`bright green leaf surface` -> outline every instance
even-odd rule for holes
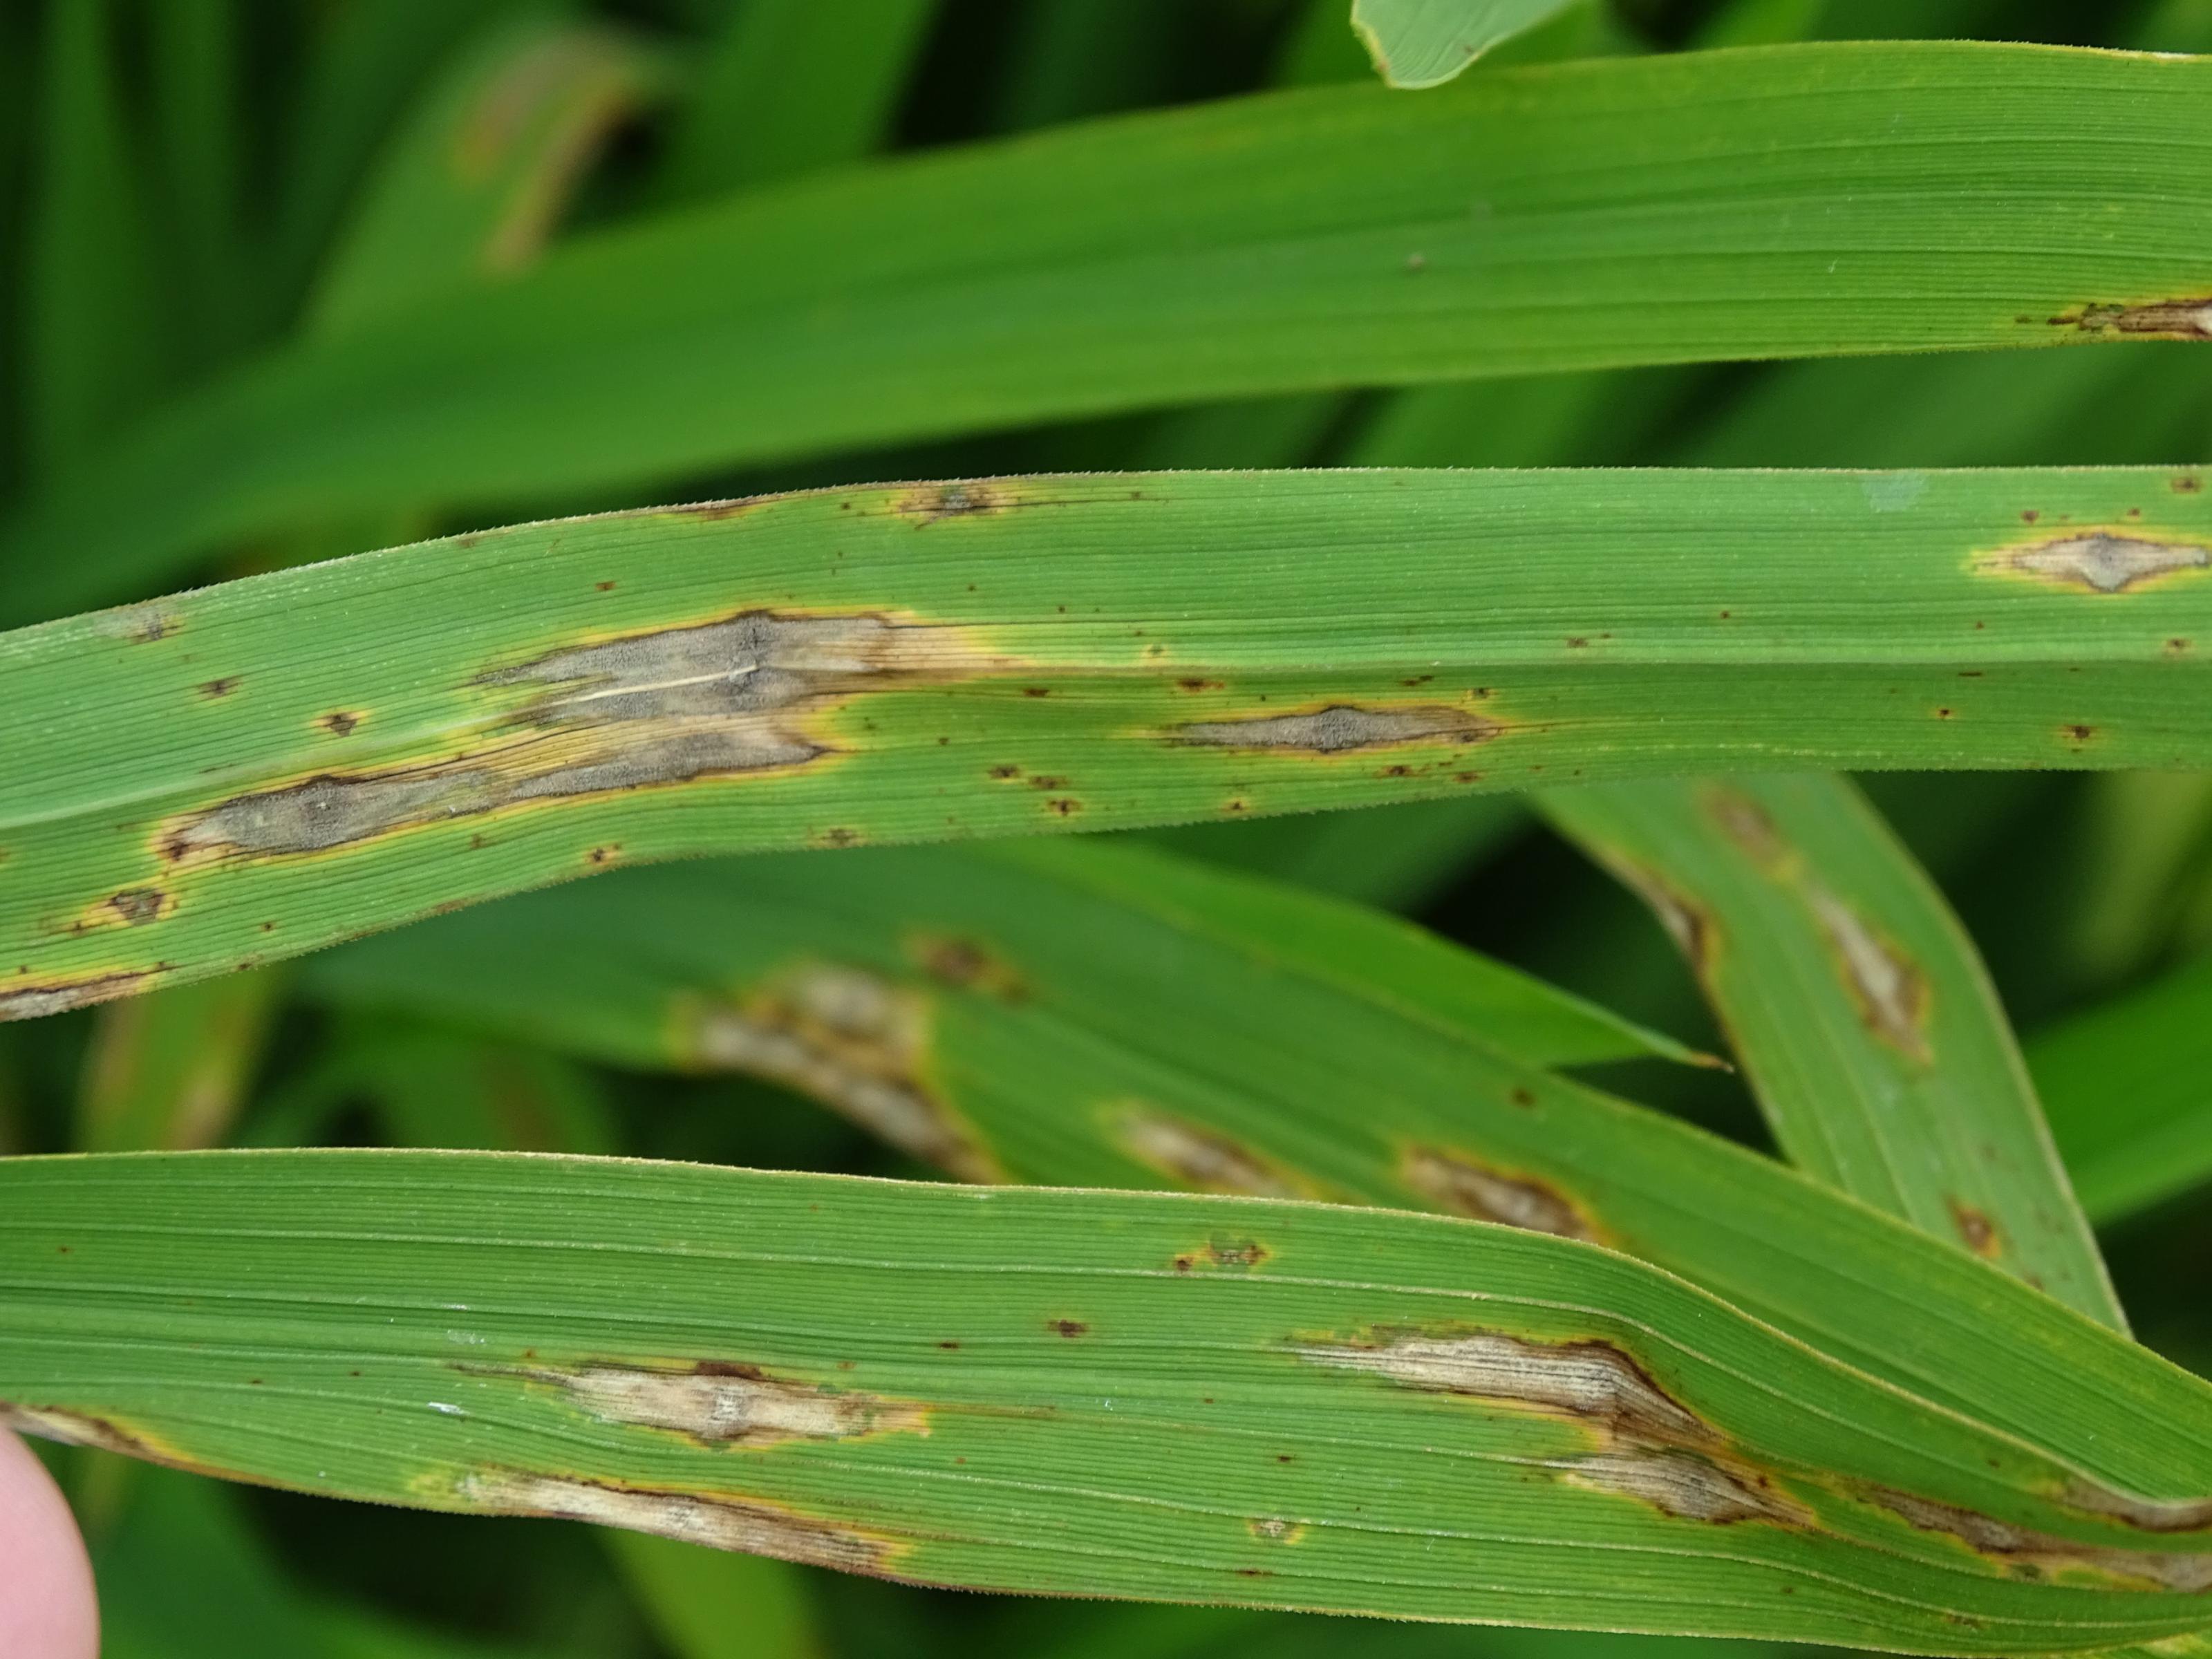
[[[276,574],[0,637],[0,694],[20,717],[0,734],[0,1007],[30,1016],[307,949],[450,905],[632,862],[704,852],[1142,825],[1626,775],[1814,766],[2186,766],[2212,760],[2197,640],[2212,636],[2212,518],[2196,471],[1984,474],[1338,473],[1089,476],[865,488],[529,526]]]
[[[1367,47],[1377,72],[1392,86],[1402,88],[1430,88],[1455,78],[1492,46],[1547,21],[1577,0],[1352,0],[1352,24]]]
[[[0,1392],[19,1423],[307,1489],[456,1510],[560,1514],[921,1582],[1683,1632],[1790,1635],[1947,1653],[2064,1651],[2148,1640],[2201,1625],[2206,1573],[2212,1452],[2185,1429],[2212,1407],[2208,1386],[2082,1322],[2069,1326],[2075,1365],[2106,1375],[2113,1397],[2082,1423],[2067,1462],[1864,1377],[1639,1263],[1558,1238],[1389,1212],[1166,1195],[965,1189],[653,1164],[434,1153],[240,1153],[0,1164]],[[2166,1442],[2157,1508],[2118,1496],[2096,1477],[2119,1453],[2097,1431],[2139,1448]]]
[[[2148,331],[2197,337],[2197,297],[2212,291],[2211,63],[1981,45],[1855,45],[1583,63],[1487,74],[1424,99],[1358,87],[1243,100],[866,169],[582,240],[526,279],[275,356],[149,422],[90,471],[21,512],[7,536],[12,615],[36,617],[144,590],[213,541],[337,513],[624,488],[699,468],[1124,408],[1332,386],[1410,382],[1626,363],[2094,341]]]
[[[2095,1318],[2125,1325],[2087,1224],[2075,1203],[2007,1020],[1974,947],[1938,892],[1862,797],[1842,779],[1808,777],[1652,783],[1543,793],[1540,810],[1650,903],[1697,970],[1785,1154],[1810,1174],[2002,1267]]]

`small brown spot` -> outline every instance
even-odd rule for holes
[[[1064,788],[1069,781],[1064,776],[1038,774],[1029,780],[1030,787],[1040,790],[1049,791]]]
[[[594,865],[605,865],[619,849],[604,846],[598,846],[590,848],[586,855],[587,861]]]
[[[334,735],[341,738],[349,735],[359,724],[359,715],[345,711],[334,711],[322,716],[319,723]]]
[[[2020,516],[2023,522],[2032,525],[2039,521],[2041,516],[2039,511],[2033,508],[2023,510]]]
[[[1565,641],[1567,647],[1573,649],[1586,648],[1589,642],[1588,638],[1583,636],[1569,636]]]
[[[938,1347],[944,1350],[957,1350],[963,1346],[957,1340],[941,1340],[937,1344]]]
[[[107,904],[119,915],[126,925],[137,926],[155,921],[161,913],[165,900],[162,892],[152,888],[132,888],[118,891],[109,898]]]
[[[822,831],[819,837],[821,842],[829,847],[841,848],[856,845],[861,838],[858,831],[848,826],[830,826]]]
[[[1416,1146],[1408,1149],[1401,1163],[1401,1175],[1407,1186],[1444,1210],[1470,1218],[1589,1242],[1599,1242],[1601,1237],[1578,1205],[1553,1184],[1526,1173],[1496,1169],[1463,1152]]]
[[[1021,776],[1021,769],[1018,766],[1009,763],[1003,763],[988,769],[988,775],[994,780],[1003,781],[1010,780]]]
[[[1059,816],[1065,817],[1076,814],[1082,810],[1082,804],[1075,799],[1064,797],[1052,799],[1047,803],[1048,810]]]
[[[1414,705],[1372,708],[1334,702],[1309,712],[1194,723],[1178,727],[1172,735],[1183,743],[1243,749],[1301,751],[1327,755],[1406,744],[1476,744],[1495,738],[1502,729],[1498,724],[1451,707]]]
[[[1959,1236],[1972,1253],[1986,1260],[1995,1260],[2002,1254],[2002,1244],[1998,1227],[1984,1212],[1955,1197],[1947,1197],[1946,1202]]]
[[[1035,686],[1028,686],[1022,689],[1022,695],[1027,698],[1045,698],[1052,695],[1050,687]]]
[[[2095,727],[2084,724],[2072,724],[2062,728],[2065,736],[2076,744],[2085,744],[2095,736]]]
[[[1087,1334],[1089,1328],[1085,1323],[1067,1318],[1061,1318],[1048,1322],[1048,1328],[1064,1339],[1079,1338]]]
[[[1029,988],[1012,966],[973,939],[921,933],[908,939],[907,953],[926,974],[943,983],[964,990],[981,993],[1013,1005],[1027,1000]]]
[[[1509,1091],[1509,1099],[1513,1105],[1524,1109],[1534,1109],[1537,1103],[1537,1098],[1533,1091],[1525,1087],[1516,1085]]]
[[[240,676],[228,676],[211,679],[200,683],[197,689],[202,696],[210,698],[221,698],[228,696],[240,682]]]
[[[1182,691],[1194,694],[1224,690],[1224,682],[1195,678],[1179,678],[1176,683],[1176,687]]]
[[[2172,637],[2165,642],[2165,650],[2170,655],[2185,655],[2192,647],[2193,642],[2191,639],[2184,637]]]
[[[617,584],[611,580],[601,580],[594,583],[595,590],[600,592],[605,592],[613,591]]]
[[[2196,475],[2179,475],[2172,479],[2170,487],[2175,494],[2196,494],[2203,491],[2204,485],[2203,478]]]

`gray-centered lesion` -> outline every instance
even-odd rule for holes
[[[2212,550],[2196,544],[2159,541],[2096,531],[2057,539],[2012,552],[2002,562],[2010,568],[2052,581],[2080,586],[2101,594],[2122,593],[2136,585],[2177,572],[2212,568]]]
[[[173,860],[203,851],[265,854],[322,852],[415,825],[479,814],[530,801],[611,793],[807,764],[828,750],[805,729],[802,716],[823,702],[928,667],[927,629],[872,617],[793,617],[752,611],[720,622],[642,634],[562,650],[477,677],[477,686],[548,689],[513,718],[527,733],[466,758],[355,775],[330,774],[233,798],[169,830],[163,848]]]
[[[1298,751],[1327,755],[1410,744],[1471,744],[1497,735],[1496,724],[1457,708],[1442,705],[1370,707],[1334,702],[1316,711],[1189,723],[1176,728],[1176,737],[1187,743],[1228,747]]]

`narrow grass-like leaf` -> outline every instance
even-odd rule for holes
[[[152,235],[143,176],[126,123],[110,0],[86,0],[51,9],[46,24],[40,82],[39,141],[27,278],[28,320],[21,360],[33,461],[47,471],[77,465],[121,418],[134,416],[164,373],[166,336],[150,277]]]
[[[1938,892],[1860,795],[1839,778],[1812,776],[1635,785],[1545,793],[1539,804],[1548,818],[1647,899],[1695,969],[1786,1155],[1812,1175],[2002,1267],[2092,1316],[2124,1328],[2124,1320],[2071,1190],[2002,1010],[1972,945]]]
[[[368,1109],[392,1143],[412,1146],[602,1154],[617,1149],[606,1101],[590,1077],[556,1053],[493,1042],[456,1033],[447,1024],[386,1020],[358,1022],[338,1031],[313,1063],[261,1104],[253,1140],[268,1145],[272,1130],[300,1141],[315,1139],[350,1105]]]
[[[765,1557],[717,1553],[689,1541],[628,1530],[609,1530],[605,1540],[652,1625],[674,1659],[821,1659],[827,1650],[809,1601],[807,1584],[796,1570]]]
[[[221,1145],[234,1124],[261,1063],[284,973],[272,969],[215,979],[119,1003],[101,1010],[89,1049],[82,1087],[78,1144],[85,1151],[186,1150]]]
[[[337,1004],[427,1014],[621,1066],[751,1073],[808,1092],[915,1155],[968,1177],[1087,1186],[1159,1186],[1428,1208],[1598,1241],[1669,1269],[1865,1370],[2048,1443],[2097,1402],[2047,1358],[2074,1316],[1972,1258],[1747,1150],[1548,1072],[1547,1066],[1632,1053],[1632,1035],[1529,1002],[1497,969],[1414,929],[1277,886],[1097,843],[1027,842],[987,848],[887,850],[642,871],[434,921],[324,957],[309,967],[311,992]],[[1939,1310],[1954,1298],[1984,1303],[2028,1337],[2012,1363],[2037,1386],[1952,1397],[1981,1372],[1984,1332],[1951,1327]]]
[[[669,197],[690,199],[763,185],[861,157],[882,139],[896,111],[896,101],[938,9],[936,0],[846,0],[830,7],[813,0],[753,0],[732,9],[692,86],[662,164],[661,187]]]
[[[1393,384],[1641,362],[2095,342],[2157,335],[2197,339],[2212,281],[2212,170],[2203,166],[2212,63],[1986,45],[1834,46],[1585,63],[1486,74],[1422,99],[1359,87],[1248,99],[866,169],[580,240],[527,279],[276,356],[150,421],[86,477],[19,514],[7,537],[11,615],[36,617],[144,590],[211,542],[337,513],[629,488],[694,469],[1119,409],[1350,384]]]
[[[2071,1363],[2112,1389],[2074,1437],[2081,1467],[1869,1378],[1638,1262],[1560,1238],[1383,1211],[1158,1194],[981,1190],[610,1161],[358,1152],[148,1155],[0,1164],[0,1397],[26,1427],[307,1490],[459,1510],[563,1515],[923,1583],[1674,1632],[1790,1637],[1956,1654],[2066,1651],[2147,1641],[2200,1627],[2212,1558],[2208,1385],[2081,1321],[2069,1323]],[[2095,1470],[2166,1442],[2155,1505],[2116,1500]],[[1988,1322],[1971,1299],[1945,1310],[1963,1325]]]
[[[369,172],[377,152],[444,60],[459,50],[471,31],[507,7],[507,0],[380,0],[379,4],[334,8],[317,15],[289,111],[282,149],[276,218],[263,264],[259,319],[264,331],[289,320],[310,288],[310,280]]]
[[[2095,780],[2082,816],[2075,925],[2068,930],[2068,963],[2085,983],[2107,986],[2136,977],[2159,964],[2176,945],[2185,945],[2191,923],[2187,897],[2212,862],[2212,773],[2124,772]]]
[[[1284,816],[1238,823],[1198,823],[1152,832],[1152,840],[1174,851],[1276,878],[1358,902],[1411,912],[1432,899],[1468,866],[1500,849],[1525,828],[1526,809],[1516,797],[1483,794],[1365,809]]]
[[[1376,71],[1393,87],[1411,89],[1434,88],[1456,77],[1489,49],[1552,18],[1578,0],[1352,0],[1351,23],[1368,49]]]
[[[113,1528],[95,1532],[94,1556],[102,1593],[102,1659],[550,1659],[549,1656],[508,1647],[483,1645],[399,1622],[302,1589],[288,1577],[243,1512],[239,1494],[207,1480],[159,1468],[131,1466],[125,1511]]]
[[[188,323],[180,344],[196,368],[217,360],[241,343],[246,320],[242,255],[245,136],[239,94],[240,9],[236,0],[176,0],[145,10],[155,143],[151,149],[167,213],[163,222],[186,301],[176,310]]]
[[[2212,763],[2212,706],[2196,692],[2212,629],[2212,514],[2195,471],[1922,475],[1389,472],[1086,476],[869,487],[522,526],[268,575],[0,637],[0,694],[18,717],[0,732],[0,1012],[31,1016],[287,955],[455,904],[635,861],[700,853],[1162,823],[1629,775],[1814,766],[2189,766]]]
[[[519,272],[538,258],[576,179],[616,124],[645,102],[661,83],[664,69],[637,40],[619,29],[525,13],[503,21],[461,55],[392,143],[349,227],[331,252],[328,273],[311,303],[307,324],[313,330],[339,334],[422,302]]]
[[[2117,1221],[2212,1181],[2212,965],[2199,963],[2039,1034],[2028,1046],[2029,1061],[2049,1110],[2051,1124],[2085,1209],[2098,1222]]]

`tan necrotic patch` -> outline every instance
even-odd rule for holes
[[[1858,1009],[1863,1024],[1876,1037],[1917,1064],[1927,1066],[1933,1060],[1926,1032],[1929,999],[1927,980],[1917,966],[1867,923],[1850,906],[1820,887],[1808,886],[1805,896],[1817,921],[1834,952],[1841,975]]]
[[[558,1388],[578,1409],[602,1422],[666,1430],[696,1440],[757,1448],[796,1440],[842,1440],[882,1433],[928,1433],[928,1413],[924,1407],[854,1390],[830,1389],[772,1375],[758,1367],[729,1362],[707,1361],[674,1370],[598,1362],[572,1370],[533,1369],[519,1373],[526,1380]]]
[[[1370,1344],[1306,1345],[1294,1351],[1310,1363],[1378,1376],[1405,1386],[1528,1407],[1601,1429],[1610,1435],[1652,1445],[1702,1447],[1717,1443],[1719,1437],[1702,1420],[1676,1401],[1626,1351],[1595,1340],[1549,1345],[1501,1332],[1482,1331],[1444,1336],[1413,1332],[1396,1334]]]
[[[122,970],[70,980],[0,981],[0,1021],[24,1020],[65,1012],[149,990],[166,969],[157,968],[142,970]]]
[[[1176,728],[1175,734],[1182,742],[1203,745],[1329,755],[1405,744],[1473,744],[1495,737],[1501,729],[1497,723],[1443,704],[1374,708],[1336,702],[1311,711],[1188,723]]]
[[[1563,1462],[1558,1465],[1569,1484],[1638,1498],[1668,1516],[1716,1524],[1764,1520],[1793,1527],[1811,1526],[1817,1519],[1810,1510],[1763,1477],[1692,1452],[1632,1449]]]
[[[849,1572],[882,1574],[903,1547],[902,1540],[743,1497],[716,1492],[653,1488],[510,1469],[489,1469],[470,1473],[460,1480],[456,1494],[468,1508],[493,1513],[566,1518],[647,1533],[682,1541]]]
[[[2078,588],[2099,594],[2117,594],[2179,573],[2212,568],[2212,549],[2192,543],[2154,540],[2112,531],[2095,531],[2066,536],[2005,551],[1984,562],[1984,568],[2028,575],[2057,586]]]
[[[1305,1195],[1302,1187],[1256,1152],[1226,1135],[1148,1109],[1127,1107],[1113,1109],[1108,1115],[1113,1139],[1127,1155],[1188,1190],[1254,1196],[1293,1197]]]
[[[1872,1487],[1866,1496],[1922,1530],[1948,1534],[1982,1556],[2001,1563],[2023,1565],[2049,1571],[2079,1570],[2186,1593],[2212,1590],[2212,1553],[2143,1551],[2087,1544],[2025,1528],[1973,1511],[1896,1491]]]
[[[1414,1146],[1401,1159],[1401,1174],[1407,1185],[1443,1209],[1468,1218],[1589,1242],[1601,1242],[1601,1234],[1578,1206],[1559,1188],[1532,1176],[1495,1169],[1461,1152]]]
[[[804,964],[769,981],[736,1006],[712,1007],[698,1020],[691,1048],[697,1064],[767,1078],[815,1098],[902,1150],[969,1182],[1003,1181],[1006,1173],[923,1078],[930,1037],[928,1006],[922,996],[872,973],[836,964]]]
[[[169,824],[161,836],[162,852],[173,861],[201,855],[263,855],[324,852],[405,829],[527,804],[805,766],[830,751],[811,725],[818,714],[859,693],[979,672],[988,662],[952,629],[895,622],[878,616],[801,617],[751,611],[719,622],[643,633],[565,649],[477,677],[477,687],[546,689],[513,718],[524,734],[471,756],[360,773],[326,773],[283,787],[246,793]]]

